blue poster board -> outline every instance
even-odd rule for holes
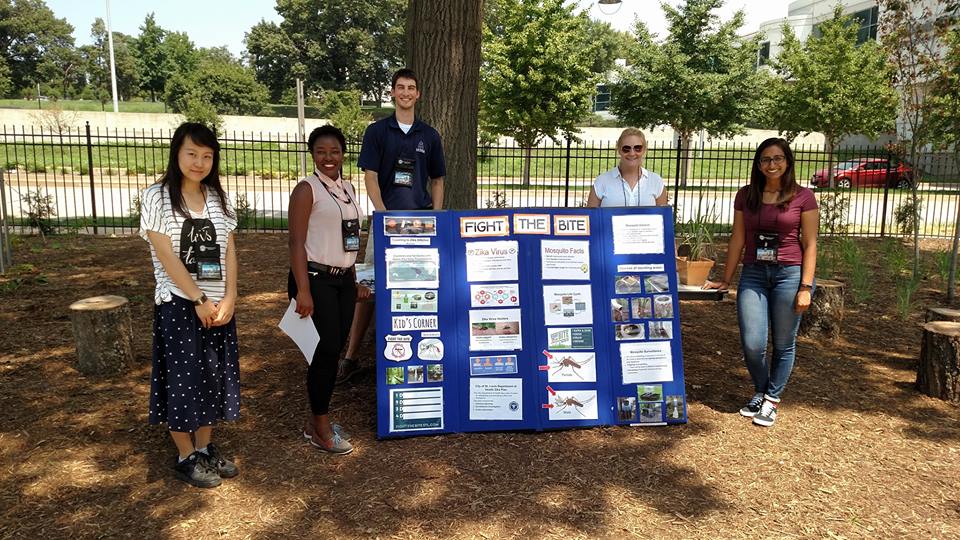
[[[375,212],[370,232],[375,243],[378,436],[382,438],[458,432],[556,429],[584,426],[623,424],[658,425],[687,422],[671,209],[665,208],[573,209]]]

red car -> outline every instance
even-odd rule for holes
[[[834,168],[835,186],[839,188],[864,187],[885,187],[908,188],[912,187],[913,172],[910,167],[902,163],[894,165],[888,163],[888,159],[880,158],[858,158],[837,164]],[[813,174],[811,181],[812,187],[829,187],[830,183],[827,174],[827,169],[820,169]]]

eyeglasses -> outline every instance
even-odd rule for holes
[[[644,147],[643,145],[637,145],[629,146],[631,145],[626,145],[620,148],[622,154],[628,153],[632,150],[637,153],[641,153]]]
[[[767,166],[772,163],[778,165],[782,164],[786,159],[784,155],[778,155],[771,158],[769,157],[764,157],[759,159],[759,163],[763,166]]]

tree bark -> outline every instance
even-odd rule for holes
[[[927,309],[925,316],[925,322],[943,321],[954,322],[960,322],[960,310],[953,309],[946,307],[931,307]]]
[[[70,312],[77,349],[78,363],[78,370],[86,375],[100,375],[121,372],[133,363],[132,326],[127,299],[119,296],[108,295],[83,299],[70,305]]]
[[[408,66],[417,72],[422,96],[418,102],[418,111],[421,117],[438,131],[443,142],[447,173],[445,184],[444,208],[472,209],[477,207],[477,183],[476,174],[479,77],[483,0],[409,0],[406,30],[406,55]]]
[[[954,322],[937,321],[924,324],[920,358],[917,370],[916,388],[924,394],[941,399],[960,404],[960,336],[960,323]]]
[[[801,319],[799,334],[805,336],[836,339],[840,336],[844,312],[844,284],[837,281],[824,279],[816,281],[816,288],[811,300],[810,307]]]

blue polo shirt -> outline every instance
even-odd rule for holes
[[[395,113],[368,126],[365,132],[358,162],[359,168],[377,172],[381,194],[386,210],[409,210],[432,209],[432,199],[427,187],[430,178],[446,177],[445,164],[440,136],[435,129],[416,118],[409,132],[405,134],[399,127]],[[394,172],[397,161],[400,157],[415,161],[412,187],[394,185]]]

